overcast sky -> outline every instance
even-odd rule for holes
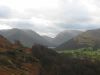
[[[100,0],[0,0],[0,29],[20,28],[25,29],[31,29],[41,34],[46,35],[52,36],[52,37],[59,32],[68,29],[75,29],[84,30],[89,29],[100,28]]]

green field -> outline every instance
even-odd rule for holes
[[[100,49],[96,50],[88,49],[79,49],[77,50],[70,50],[58,51],[59,53],[63,54],[68,57],[78,58],[82,59],[83,58],[93,59],[96,60],[100,60]]]

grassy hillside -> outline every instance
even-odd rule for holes
[[[74,38],[73,38],[67,42],[66,42],[56,48],[60,50],[67,49],[71,49],[69,50],[73,49],[77,49],[84,48],[91,47],[95,49],[96,49],[100,48],[100,29],[97,29],[93,30],[89,30],[79,35]]]

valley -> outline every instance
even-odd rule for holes
[[[12,32],[12,30],[3,31],[0,31],[2,33],[0,36],[0,75],[100,75],[100,55],[99,44],[99,39],[100,38],[96,37],[100,35],[96,35],[92,38],[95,32],[99,34],[100,33],[99,29],[95,30],[87,31],[74,37],[76,40],[79,36],[81,38],[82,36],[82,40],[81,39],[77,39],[80,41],[79,43],[75,42],[73,44],[72,37],[68,42],[72,41],[71,42],[70,45],[65,43],[64,47],[63,48],[58,46],[57,48],[55,45],[55,48],[51,46],[51,47],[46,46],[48,45],[44,45],[44,42],[46,42],[46,41],[42,42],[43,44],[40,44],[39,42],[36,44],[35,45],[36,41],[32,46],[26,46],[22,43],[22,39],[21,39],[23,35],[21,35],[22,33],[27,34],[23,32],[23,30],[16,29],[12,29],[15,30],[16,30],[13,34],[13,35],[8,32]],[[80,44],[81,41],[84,42],[85,45],[84,46],[80,46]],[[24,38],[30,37],[28,36],[31,34],[25,30],[24,31],[28,33],[27,35],[29,35],[26,37],[25,35]],[[5,34],[9,34],[10,37],[10,34],[12,38],[5,38],[8,36]],[[16,35],[19,34],[18,32],[19,31],[20,31],[20,35]],[[86,38],[85,37],[83,41],[83,36],[87,37]],[[23,41],[26,41],[26,39],[25,40],[23,39]],[[96,39],[98,42],[95,42]],[[13,38],[13,36],[15,37],[17,38]],[[49,40],[48,38],[48,40],[46,39],[48,42]],[[39,37],[41,36],[39,35],[38,35]],[[89,38],[89,40],[86,39]],[[42,35],[41,37],[43,38]],[[38,39],[37,37],[36,39]],[[87,44],[89,44],[88,46]],[[87,36],[88,35],[90,36]]]

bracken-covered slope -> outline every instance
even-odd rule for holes
[[[93,47],[91,48],[96,49],[100,48],[100,29],[97,29],[93,30],[89,30],[85,32],[74,38],[73,38],[67,42],[62,44],[63,45],[61,45],[56,48],[61,50],[62,48],[62,50],[71,49],[77,49],[82,48]]]
[[[0,75],[40,75],[41,73],[42,67],[38,60],[39,59],[37,59],[34,57],[32,57],[32,53],[31,51],[33,50],[26,48],[24,48],[19,41],[16,41],[15,44],[13,44],[6,39],[6,38],[1,35],[0,36]]]
[[[0,36],[0,48],[9,48],[7,49],[11,48],[12,44],[4,37],[1,35]]]

